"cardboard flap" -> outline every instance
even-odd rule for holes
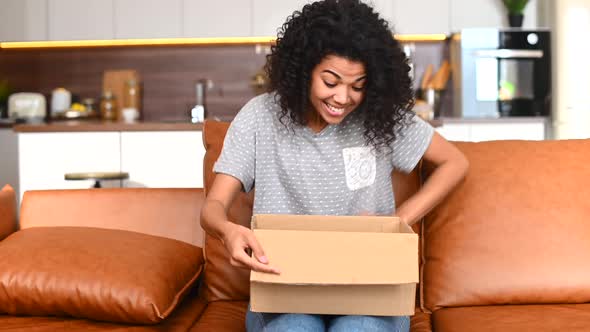
[[[251,281],[258,282],[288,284],[340,285],[379,285],[413,283],[418,283],[418,238],[417,234],[380,232],[303,231],[289,230],[255,229],[254,233],[262,246],[271,264],[281,270],[281,275],[277,275],[255,272],[251,272]],[[382,256],[373,253],[384,253]]]
[[[356,216],[332,216],[310,215],[286,215],[264,214],[257,214],[252,217],[252,229],[296,230],[323,231],[356,232],[407,232],[400,229],[400,222],[398,217],[386,216],[364,216],[360,217]],[[412,233],[411,228],[404,224]]]

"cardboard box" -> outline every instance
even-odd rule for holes
[[[333,216],[255,215],[252,219],[252,228],[272,266],[281,269],[281,275],[277,275],[252,271],[250,279],[250,303],[252,311],[261,312],[396,316],[401,315],[413,315],[415,310],[415,289],[419,280],[418,253],[418,237],[407,224],[394,217],[361,216],[357,217]]]

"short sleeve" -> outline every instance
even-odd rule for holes
[[[251,101],[244,106],[238,113],[230,125],[225,137],[223,147],[220,156],[216,162],[213,169],[214,173],[223,173],[234,177],[241,181],[244,191],[249,192],[252,188],[254,184],[255,174],[256,130],[257,126],[256,121],[256,107],[259,104]]]
[[[434,128],[429,124],[417,116],[413,116],[412,123],[400,132],[393,143],[392,163],[394,168],[403,172],[408,173],[414,169],[425,153],[431,142],[434,132]]]

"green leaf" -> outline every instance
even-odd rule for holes
[[[509,13],[510,14],[523,14],[523,12],[529,0],[502,0],[505,6]]]

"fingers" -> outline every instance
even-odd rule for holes
[[[261,246],[251,231],[248,235],[248,244],[252,251],[254,257],[256,257],[260,263],[267,264],[268,264],[268,260]]]
[[[276,268],[270,266],[266,264],[259,262],[256,258],[248,256],[245,251],[241,251],[237,250],[239,251],[233,253],[231,259],[231,264],[238,267],[247,268],[255,271],[276,274],[280,274],[280,271]]]

